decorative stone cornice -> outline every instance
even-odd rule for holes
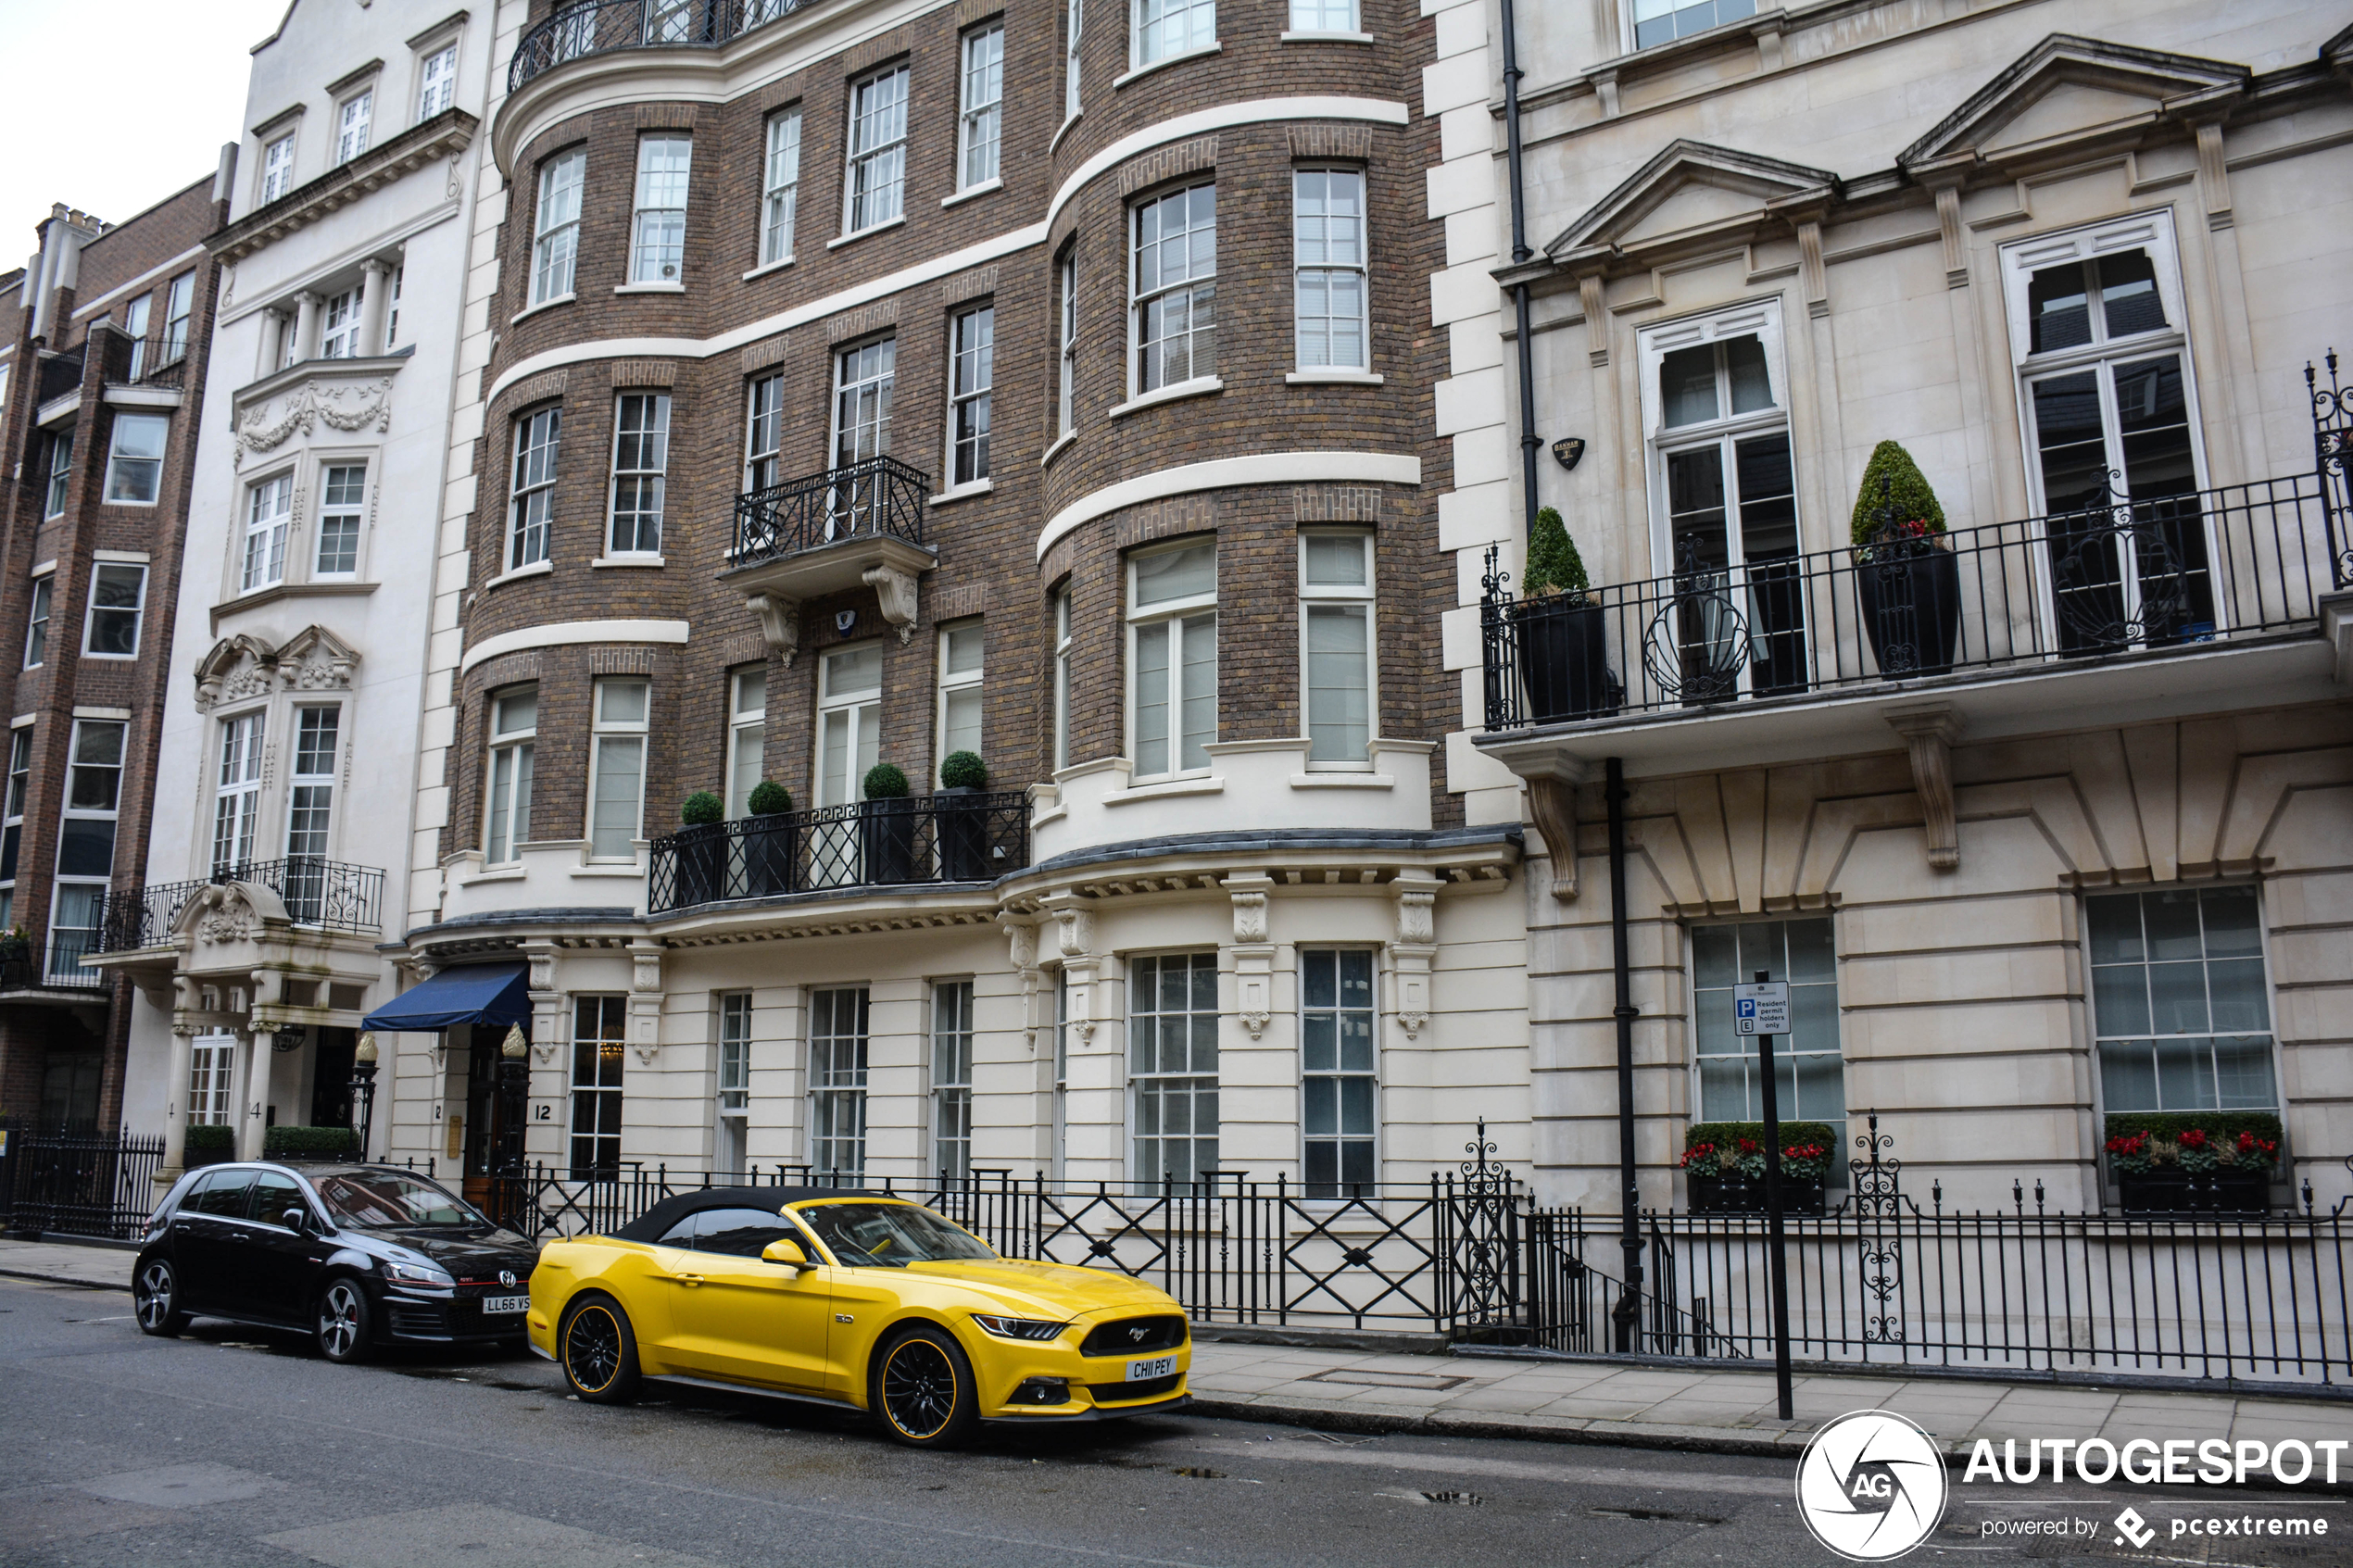
[[[446,159],[452,161],[450,198],[459,194],[454,163],[471,144],[480,125],[476,116],[453,107],[218,231],[205,242],[220,263],[230,266],[345,207],[431,164]]]

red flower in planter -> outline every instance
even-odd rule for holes
[[[2145,1153],[2148,1141],[2147,1135],[2145,1132],[2110,1137],[2106,1146],[2106,1151],[2112,1155],[2136,1156]]]
[[[1716,1153],[1715,1145],[1704,1143],[1688,1147],[1681,1158],[1681,1166],[1688,1171],[1695,1162],[1711,1162]]]
[[[2183,1131],[2177,1141],[2184,1150],[2200,1150],[2208,1147],[2208,1135],[2200,1128],[2194,1128]]]

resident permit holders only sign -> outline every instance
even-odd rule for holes
[[[1735,1031],[1738,1035],[1785,1035],[1790,1033],[1788,989],[1786,983],[1762,983],[1734,986]]]

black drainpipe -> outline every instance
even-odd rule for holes
[[[1522,183],[1522,158],[1518,87],[1522,73],[1517,65],[1513,0],[1501,0],[1501,30],[1504,64],[1503,74],[1514,266],[1527,263],[1533,254],[1527,242]],[[1529,284],[1523,281],[1514,286],[1525,527],[1532,529],[1538,507],[1537,465],[1541,441],[1536,429]]]
[[[1633,1104],[1632,1024],[1638,1011],[1630,1000],[1629,935],[1627,900],[1625,806],[1627,797],[1621,758],[1606,759],[1605,789],[1608,832],[1617,1081],[1624,1293],[1613,1311],[1616,1349],[1622,1354],[1635,1350],[1642,1273]]]

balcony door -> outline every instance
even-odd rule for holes
[[[861,881],[862,842],[856,804],[864,798],[864,775],[878,762],[882,650],[878,644],[826,654],[821,665],[815,801],[822,812],[812,827],[808,854],[810,886],[850,885]]]
[[[833,421],[833,467],[838,470],[888,454],[891,408],[895,378],[895,339],[887,338],[844,350],[837,354]],[[879,476],[868,476],[836,485],[829,494],[826,541],[854,533],[874,532],[878,523],[874,511],[882,493]]]
[[[2021,244],[2004,253],[2014,337],[2021,375],[2031,483],[2040,512],[2055,645],[2065,653],[2095,653],[2192,640],[2213,633],[2217,615],[2193,386],[2170,225],[2157,213],[2119,225]]]

